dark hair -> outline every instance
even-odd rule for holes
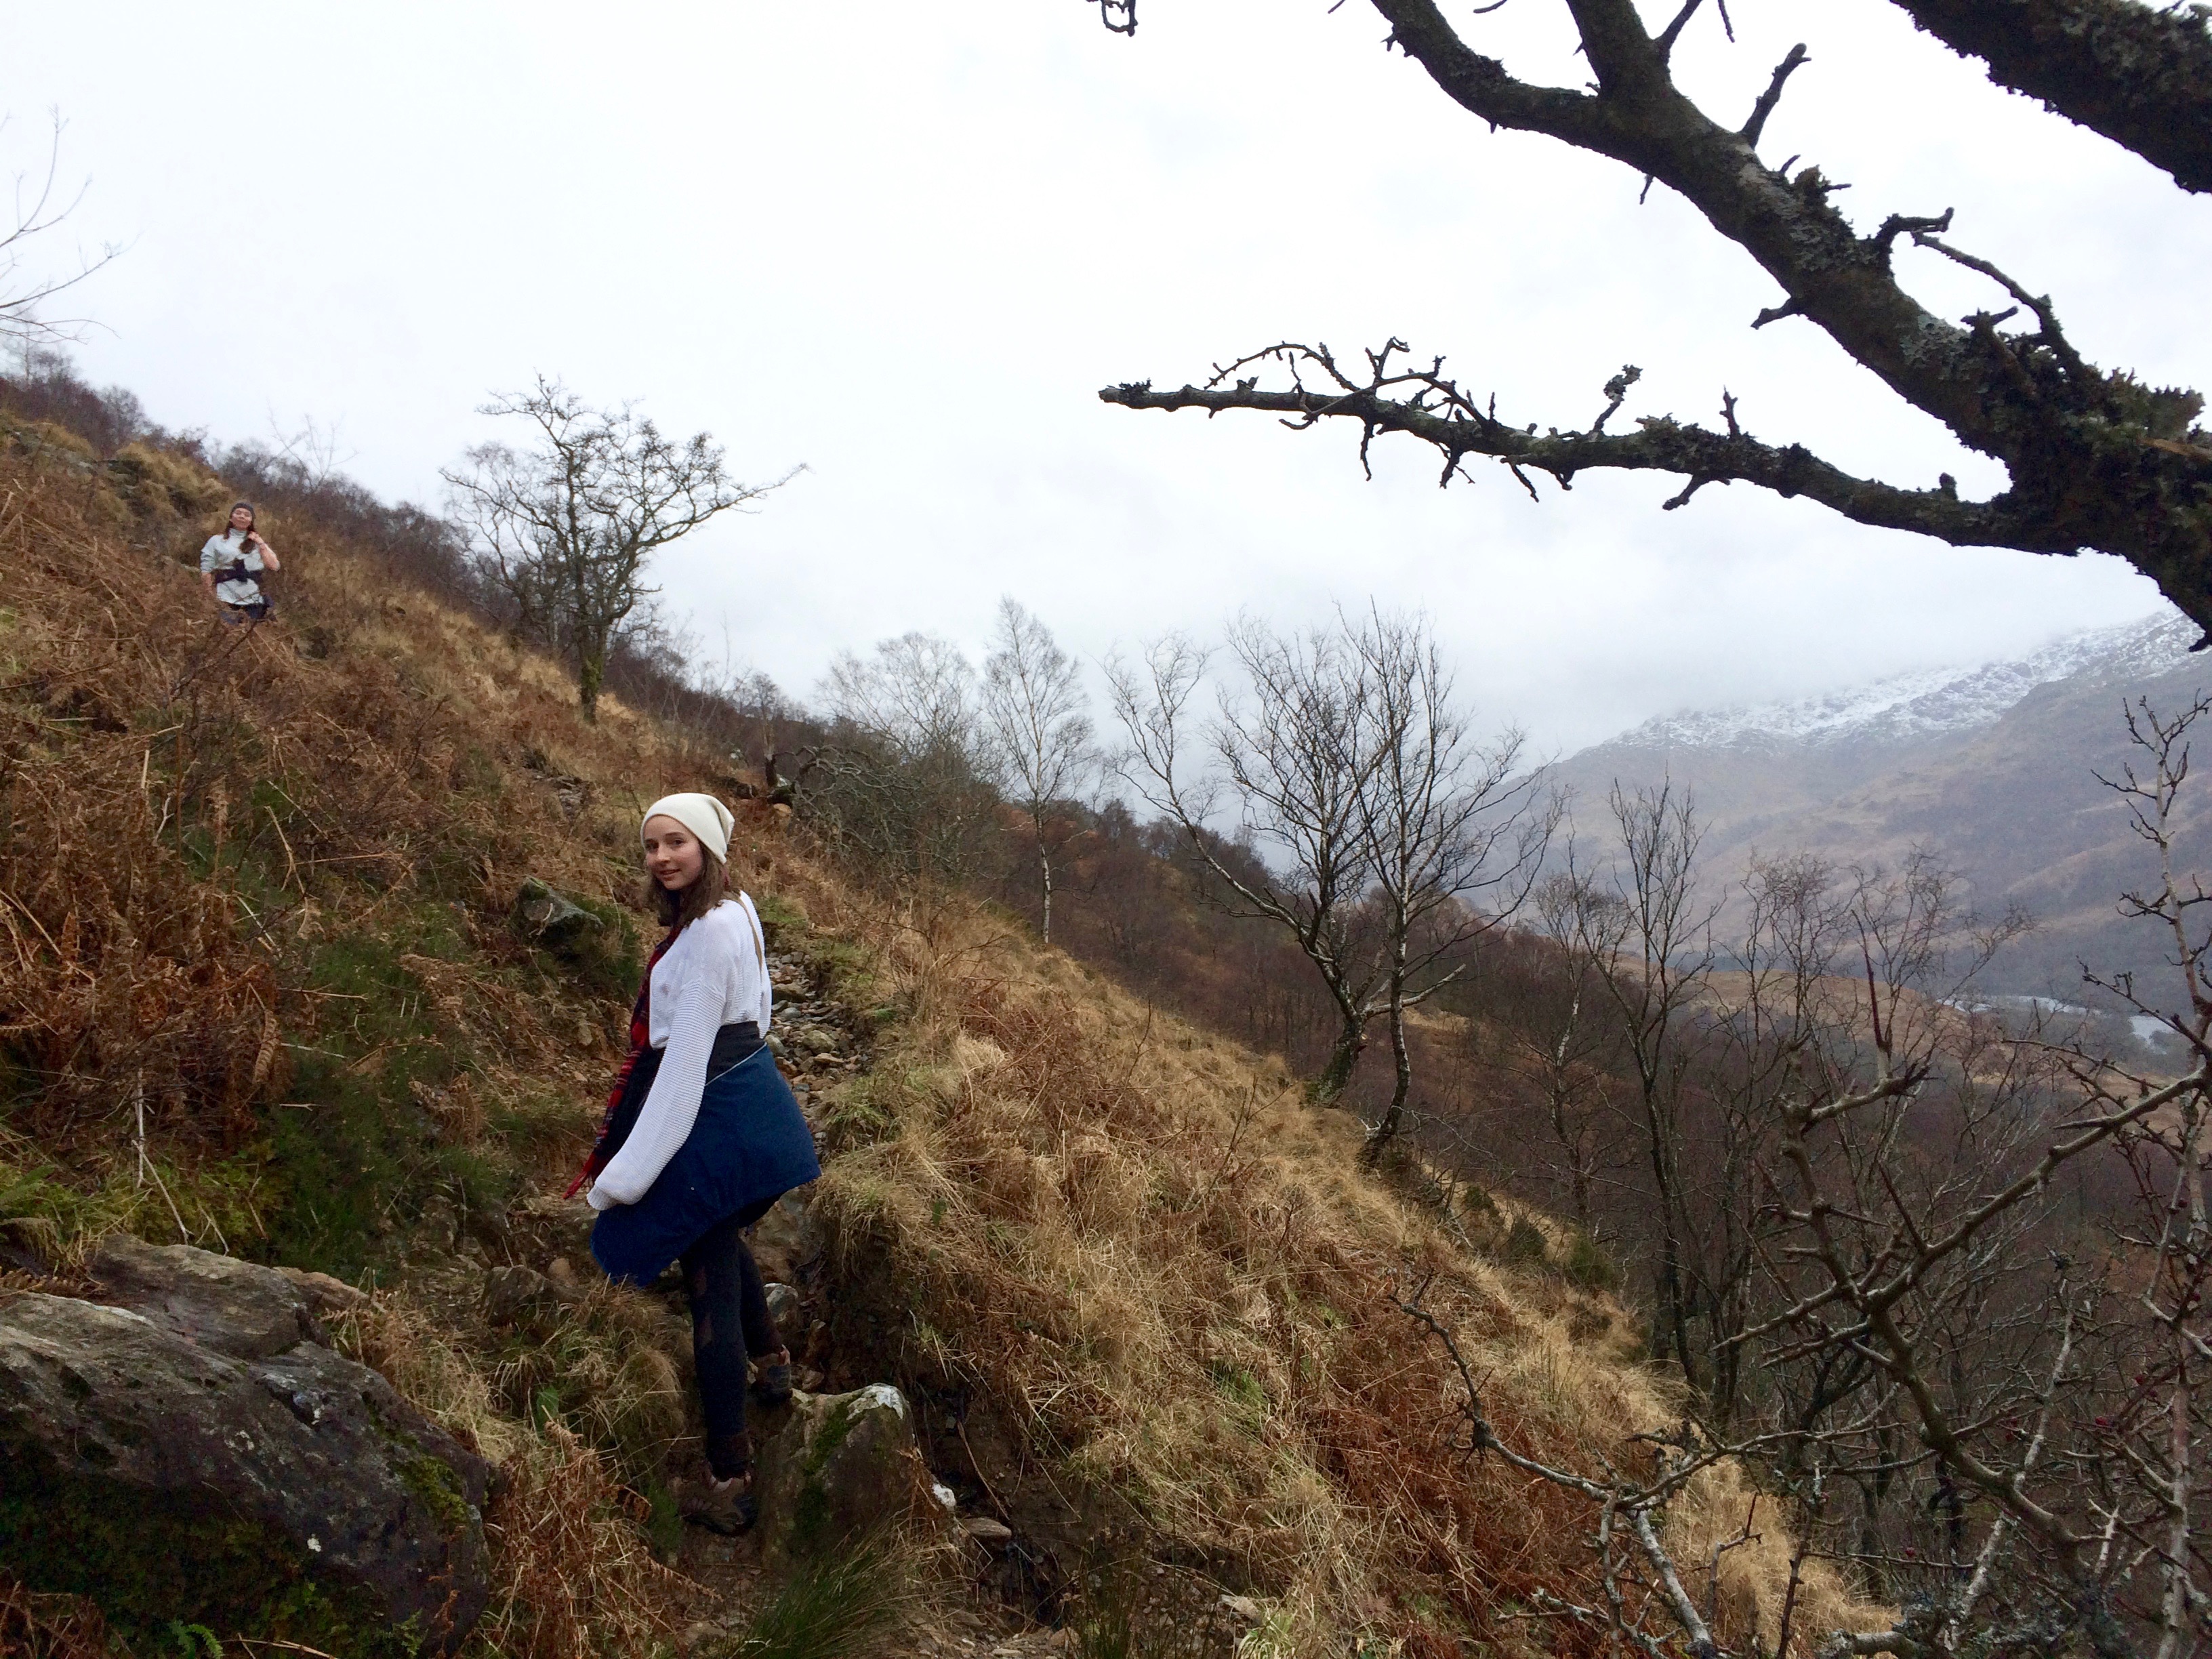
[[[229,520],[241,507],[249,514],[249,525],[241,536],[241,543],[254,534],[258,518],[255,508],[250,501],[240,501],[234,504],[225,520],[225,534],[228,535],[231,528]]]
[[[726,863],[702,843],[701,847],[702,867],[699,876],[685,888],[672,891],[648,876],[652,901],[664,926],[677,932],[713,910],[728,894]]]

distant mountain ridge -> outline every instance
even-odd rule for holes
[[[2092,674],[2109,682],[2154,677],[2185,663],[2201,629],[2179,614],[2161,613],[2129,623],[2062,637],[2021,658],[1970,666],[1916,671],[1812,698],[1658,717],[1611,740],[1617,744],[1652,748],[1836,743],[1862,741],[1906,743],[1991,725],[2039,685]]]
[[[1573,793],[1573,830],[1587,856],[1611,830],[1605,803],[1616,780],[1632,789],[1669,782],[1689,792],[1706,830],[1703,850],[1711,878],[1734,885],[1754,857],[1811,850],[1840,864],[1896,866],[1917,848],[1931,852],[1962,878],[1972,904],[1986,915],[2021,903],[2039,916],[2039,929],[1992,967],[1989,990],[2073,994],[2084,960],[2103,971],[2133,969],[2148,984],[2163,973],[2159,938],[2118,915],[2118,894],[2151,877],[2149,854],[2129,827],[2124,804],[2096,780],[2127,758],[2122,706],[2142,696],[2162,712],[2177,711],[2212,680],[2212,656],[2189,653],[2200,630],[2170,610],[2125,624],[2071,635],[2016,659],[1885,678],[1811,699],[1663,716],[1560,761],[1553,773]],[[2212,779],[2184,797],[2183,853],[2212,879]]]

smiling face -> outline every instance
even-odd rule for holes
[[[699,878],[703,867],[704,848],[695,836],[672,817],[659,814],[645,821],[642,834],[647,867],[653,878],[664,889],[672,892],[683,891]]]
[[[242,505],[233,508],[229,521],[230,526],[234,531],[243,532],[252,529],[253,523],[253,514],[251,509]]]

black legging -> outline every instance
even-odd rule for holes
[[[711,1229],[680,1259],[692,1313],[695,1363],[706,1424],[708,1459],[716,1478],[729,1479],[746,1472],[752,1458],[745,1423],[748,1352],[765,1357],[783,1346],[769,1311],[758,1267],[742,1236],[742,1229],[757,1216],[731,1216]]]

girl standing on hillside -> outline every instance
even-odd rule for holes
[[[771,992],[759,917],[749,896],[730,893],[725,864],[733,816],[716,798],[682,793],[654,802],[641,821],[641,840],[655,902],[670,931],[653,951],[632,1015],[630,1053],[617,1079],[598,1143],[570,1192],[592,1179],[592,1254],[612,1279],[645,1285],[679,1258],[692,1312],[695,1360],[706,1425],[709,1480],[678,1483],[678,1506],[689,1518],[727,1532],[752,1524],[751,1443],[744,1425],[749,1353],[760,1360],[760,1389],[771,1402],[790,1396],[790,1357],[773,1327],[758,1267],[741,1235],[784,1194],[820,1175],[811,1132],[763,1041],[771,1018]]]
[[[258,580],[261,572],[282,569],[276,553],[255,530],[255,510],[249,502],[239,501],[231,511],[227,529],[210,538],[203,545],[199,561],[204,587],[217,602],[225,625],[264,620],[270,613],[271,603]]]

